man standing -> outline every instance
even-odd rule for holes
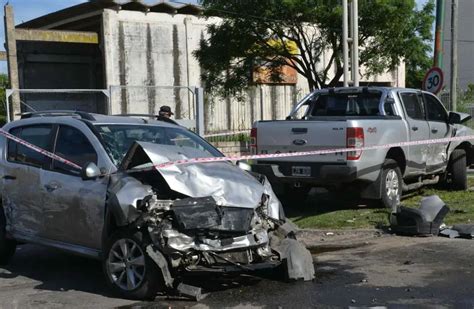
[[[172,123],[178,125],[175,121],[171,119],[171,116],[175,114],[171,110],[170,106],[162,105],[164,106],[161,106],[158,114],[156,118],[157,120]]]

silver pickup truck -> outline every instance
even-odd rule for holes
[[[448,113],[438,98],[430,93],[414,89],[379,87],[347,87],[318,90],[308,95],[295,106],[286,120],[266,121],[259,121],[254,124],[251,133],[251,145],[254,153],[263,154],[295,152],[323,149],[359,147],[460,136],[470,136],[474,134],[473,130],[461,124],[470,119],[470,115],[453,112]],[[355,188],[362,198],[378,200],[386,207],[394,209],[399,203],[402,192],[417,189],[424,185],[442,182],[455,190],[467,190],[466,167],[474,163],[473,140],[457,142],[419,145],[320,155],[268,159],[255,161],[252,167],[254,171],[266,175],[277,193],[295,196],[305,196],[312,187],[324,187],[331,189]]]

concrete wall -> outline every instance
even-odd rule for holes
[[[202,86],[200,78],[201,70],[198,62],[191,53],[199,47],[199,41],[207,36],[206,28],[209,23],[217,23],[221,20],[217,18],[206,19],[189,15],[128,11],[118,11],[106,9],[103,14],[103,44],[105,63],[106,85],[112,87],[112,113],[156,113],[161,105],[169,105],[176,111],[177,117],[193,118],[194,111],[193,98],[186,89],[173,89],[159,86],[184,86],[189,87]],[[231,98],[223,99],[205,95],[205,123],[207,132],[233,131],[249,129],[254,121],[264,119],[283,119],[289,112],[294,104],[309,91],[305,79],[299,75],[297,85],[262,85],[250,89],[246,100],[239,102]],[[402,65],[397,71],[370,78],[370,80],[390,84],[394,86],[404,86],[404,68]],[[128,87],[116,87],[123,84]],[[330,57],[324,54],[323,59]]]
[[[458,87],[463,90],[466,89],[468,84],[474,84],[474,63],[473,59],[474,51],[474,0],[460,0],[458,3],[458,13],[459,17],[458,26]],[[443,49],[444,61],[443,59],[444,83],[445,87],[449,89],[450,85],[450,72],[451,44],[451,1],[446,1],[445,12],[444,39]]]

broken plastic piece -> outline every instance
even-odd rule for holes
[[[446,228],[440,231],[440,235],[445,236],[451,238],[463,238],[470,239],[474,238],[474,225],[472,224],[458,224],[460,225],[455,225],[451,228]]]
[[[418,209],[410,208],[401,206],[397,208],[397,213],[392,213],[390,218],[391,228],[395,233],[405,235],[438,235],[440,227],[444,218],[449,211],[449,209],[441,199],[436,194],[422,199],[420,208]]]
[[[295,239],[286,238],[281,241],[279,245],[273,249],[277,251],[280,255],[281,260],[285,263],[286,262],[287,277],[291,280],[297,280],[302,279],[305,281],[309,281],[315,279],[315,272],[312,257],[310,252],[306,249],[307,248]]]
[[[178,293],[182,296],[188,297],[194,300],[199,301],[203,299],[207,295],[202,294],[202,289],[198,287],[193,286],[182,283],[180,283],[177,287],[176,289]]]
[[[153,249],[152,245],[148,245],[146,248],[146,251],[150,257],[157,265],[160,269],[162,273],[165,284],[167,287],[172,288],[174,279],[172,277],[169,271],[168,266],[166,259],[161,252]]]

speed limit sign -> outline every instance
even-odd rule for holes
[[[422,88],[427,91],[436,94],[440,91],[443,85],[443,74],[441,69],[437,67],[432,67],[426,74],[424,78]]]

